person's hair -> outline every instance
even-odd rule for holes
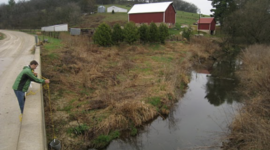
[[[33,59],[30,63],[30,65],[34,65],[32,64],[37,65],[38,65],[38,62],[34,60]]]

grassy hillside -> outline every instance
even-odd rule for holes
[[[110,25],[112,25],[116,23],[118,23],[122,25],[126,23],[128,20],[128,14],[126,13],[114,13],[116,14],[108,13],[99,13],[91,15],[85,16],[84,15],[83,20],[84,20],[82,24],[75,27],[88,28],[93,28],[97,27],[100,23],[104,22]],[[195,13],[184,12],[182,11],[177,11],[176,16],[176,23],[181,24],[191,25],[196,22],[199,18],[199,15]],[[128,9],[128,11],[132,8],[125,5],[114,5],[115,6],[123,8]],[[112,6],[112,5],[105,5],[106,8]],[[206,18],[206,15],[202,15],[205,16]]]

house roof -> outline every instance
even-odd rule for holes
[[[166,10],[169,6],[169,5],[173,3],[172,1],[168,2],[164,2],[154,3],[140,4],[136,4],[132,7],[128,13],[129,14],[145,13],[160,12],[165,12]]]
[[[212,17],[209,17],[205,18],[200,18],[198,22],[198,23],[203,24],[209,24],[215,19]]]

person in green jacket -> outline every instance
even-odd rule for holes
[[[50,81],[49,79],[45,79],[47,80],[37,78],[37,73],[34,72],[34,71],[37,67],[38,66],[38,62],[34,60],[32,61],[31,61],[29,66],[25,66],[18,76],[17,77],[12,87],[18,100],[18,101],[20,108],[21,112],[20,119],[21,122],[24,106],[24,100],[25,92],[27,92],[30,85],[31,81],[33,81],[37,83],[42,83],[42,84],[46,83],[50,83]]]

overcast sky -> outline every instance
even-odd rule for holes
[[[184,0],[186,1],[194,4],[200,9],[202,14],[204,14],[208,15],[213,14],[209,11],[212,9],[211,1],[207,0]],[[0,4],[5,3],[7,4],[8,2],[8,0],[0,0]],[[20,0],[14,0],[17,2]]]
[[[195,4],[201,11],[202,14],[208,15],[212,14],[210,11],[213,7],[212,8],[211,1],[207,0],[184,0],[184,1]]]

